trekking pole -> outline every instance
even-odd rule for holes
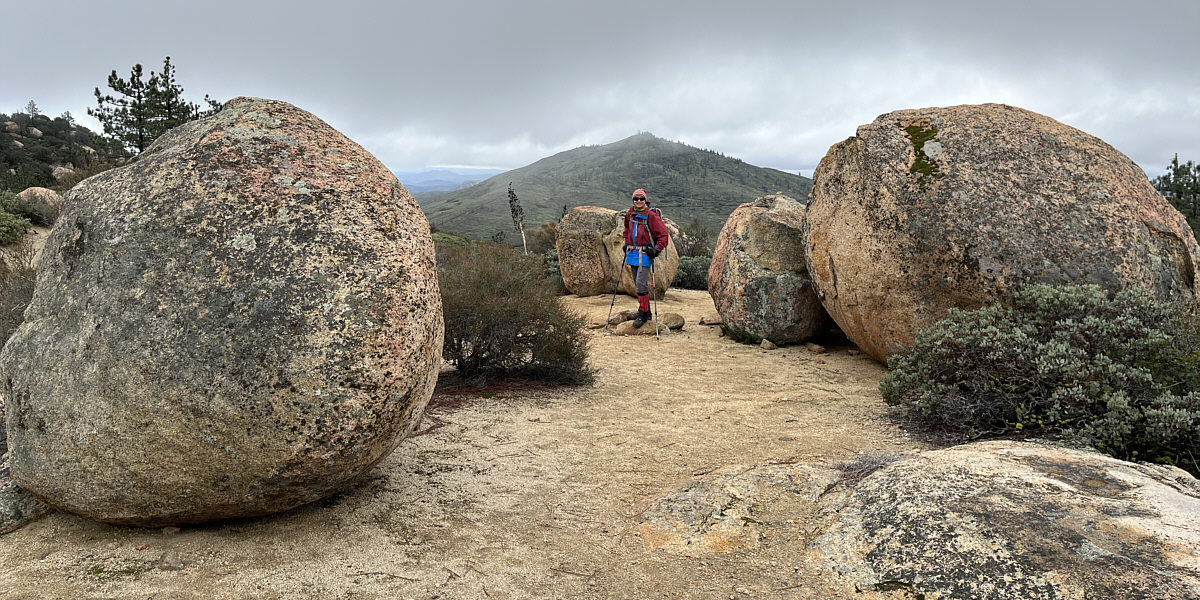
[[[604,325],[607,329],[608,323],[612,318],[612,307],[617,305],[617,293],[620,288],[620,275],[617,274],[617,283],[612,286],[612,301],[608,303],[608,315],[604,320]],[[620,266],[620,268],[624,269],[625,265]],[[620,274],[620,270],[616,272]]]
[[[653,306],[654,312],[655,329],[656,337],[656,341],[660,341],[659,332],[659,324],[657,311],[656,290],[656,279],[653,259],[651,259],[650,268],[652,298],[654,302]]]
[[[611,319],[611,315],[620,286],[620,280],[622,271],[624,267],[623,263],[618,270],[611,302],[607,317],[605,323],[606,330],[609,326],[609,320]]]

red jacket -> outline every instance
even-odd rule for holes
[[[664,222],[657,212],[650,207],[648,202],[645,211],[648,216],[647,223],[649,231],[642,227],[637,228],[637,240],[633,239],[634,228],[632,223],[634,215],[638,214],[631,208],[626,211],[624,219],[624,240],[626,245],[641,246],[653,246],[660,252],[666,248],[669,242],[669,235]]]

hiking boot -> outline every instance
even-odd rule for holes
[[[650,313],[647,311],[643,311],[639,310],[636,317],[633,321],[633,328],[640,328],[648,321],[650,317]]]

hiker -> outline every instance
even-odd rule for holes
[[[624,220],[624,249],[626,254],[624,264],[629,266],[635,282],[638,301],[638,314],[633,322],[633,326],[639,328],[652,318],[649,296],[650,290],[650,277],[653,259],[668,246],[669,236],[666,227],[658,211],[650,208],[646,193],[643,189],[636,189],[632,196],[632,207],[626,212]]]

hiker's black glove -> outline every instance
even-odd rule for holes
[[[657,257],[661,252],[652,246],[645,246],[643,250],[646,255],[653,259]]]

